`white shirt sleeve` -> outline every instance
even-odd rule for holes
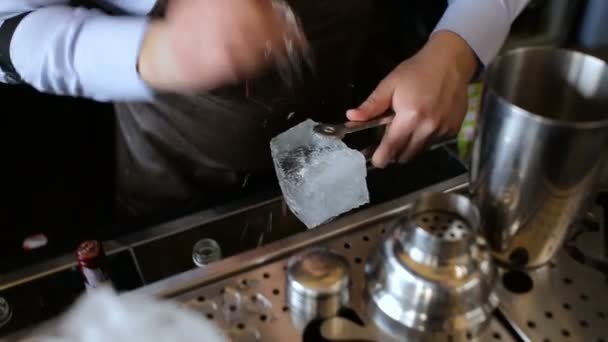
[[[512,23],[530,1],[528,0],[450,0],[448,8],[434,30],[434,32],[441,30],[449,30],[461,36],[469,45],[476,54],[483,65],[486,66],[496,57],[504,43],[508,35]]]
[[[68,6],[68,0],[0,0],[0,25],[6,20],[22,13],[31,12],[24,17],[15,30],[10,43],[10,59],[21,80],[42,92],[54,94],[88,98],[100,101],[145,101],[152,98],[152,91],[138,75],[136,68],[139,51],[149,20],[145,15],[154,6],[155,0],[106,0],[106,5],[110,3],[116,9],[142,16],[109,15],[100,10]],[[7,82],[12,80],[8,77],[0,70],[0,81]]]

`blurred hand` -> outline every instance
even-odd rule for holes
[[[138,62],[139,71],[144,81],[157,90],[165,91],[193,92],[206,90],[253,75],[272,61],[271,54],[280,53],[284,48],[283,37],[290,32],[284,19],[273,7],[271,0],[169,0],[165,19],[152,21],[144,40]]]
[[[468,96],[467,86],[475,71],[478,62],[473,51],[463,39],[450,31],[439,31],[434,34],[427,43],[416,55],[400,64],[378,85],[376,89],[360,107],[347,112],[348,119],[355,121],[366,121],[384,113],[391,108],[395,111],[396,116],[386,131],[381,143],[375,152],[371,162],[377,167],[384,167],[391,161],[405,162],[421,150],[431,141],[457,134],[466,113]]]

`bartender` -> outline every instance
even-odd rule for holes
[[[285,40],[292,29],[269,0],[133,0],[72,1],[68,0],[0,0],[0,78],[1,82],[27,84],[41,92],[114,103],[117,115],[117,164],[118,202],[126,214],[139,215],[170,207],[202,203],[246,185],[250,175],[271,171],[269,139],[306,117],[328,121],[343,121],[355,72],[366,43],[376,0],[287,0],[300,21],[312,52],[314,71],[305,72],[290,86],[272,66],[274,51],[285,52]],[[346,111],[349,120],[368,120],[392,108],[397,114],[372,158],[375,166],[384,167],[391,161],[408,161],[431,140],[458,132],[465,113],[467,102],[467,85],[498,53],[514,20],[526,5],[527,0],[452,0],[422,49],[401,63],[383,79],[365,101],[357,107]]]

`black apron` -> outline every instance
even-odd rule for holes
[[[118,203],[132,215],[139,215],[183,205],[208,202],[224,193],[234,191],[244,186],[249,175],[272,172],[269,142],[272,137],[306,118],[330,122],[343,121],[346,107],[352,102],[351,97],[354,71],[368,34],[373,1],[367,0],[293,0],[289,3],[301,20],[314,52],[316,72],[306,72],[302,80],[289,87],[273,71],[253,80],[190,97],[175,95],[160,95],[151,103],[117,103],[117,163]]]
[[[420,1],[386,0],[288,0],[294,11],[300,18],[314,53],[315,73],[308,73],[290,89],[274,71],[242,84],[229,86],[192,97],[173,95],[158,96],[153,103],[116,103],[117,121],[117,167],[118,203],[123,214],[140,215],[170,208],[205,205],[226,194],[236,193],[245,186],[251,175],[274,174],[268,143],[272,137],[307,118],[327,122],[341,122],[345,120],[345,110],[362,101],[384,76],[405,58],[416,52],[424,43],[445,8],[445,0]]]

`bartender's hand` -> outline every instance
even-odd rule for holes
[[[169,0],[165,18],[153,21],[150,26],[143,42],[138,62],[138,69],[143,80],[156,90],[165,91],[193,92],[205,90],[252,75],[272,61],[270,54],[283,48],[283,38],[287,31],[285,20],[274,11],[270,0]]]
[[[347,112],[348,119],[355,121],[366,121],[384,113],[391,107],[397,115],[388,127],[380,145],[374,154],[372,161],[375,166],[384,167],[391,161],[405,162],[426,146],[430,141],[457,134],[466,113],[468,96],[467,87],[476,69],[477,60],[473,51],[463,39],[448,30],[435,32],[424,47],[413,57],[403,62],[390,73],[360,107]]]

